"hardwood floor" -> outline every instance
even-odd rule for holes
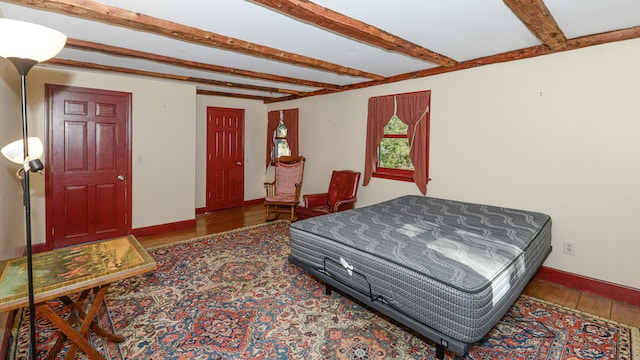
[[[570,308],[640,328],[640,306],[633,305],[541,280],[533,279],[524,290],[524,294],[535,297]],[[262,204],[236,209],[223,210],[205,214],[196,215],[197,224],[195,228],[142,237],[138,238],[141,244],[147,248],[186,240],[210,234],[223,232],[238,228],[265,223],[265,211]]]
[[[196,227],[189,229],[181,230],[153,235],[137,237],[143,246],[147,248],[186,240],[210,234],[223,232],[243,227],[265,223],[265,210],[262,204],[258,205],[247,206],[243,208],[222,210],[209,213],[196,215]]]

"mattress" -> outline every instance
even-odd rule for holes
[[[542,213],[428,197],[408,195],[373,205],[304,220],[293,223],[290,228],[291,250],[290,260],[305,269],[368,298],[370,302],[390,309],[409,321],[399,321],[412,328],[418,327],[419,332],[463,355],[468,349],[467,345],[483,338],[501,318],[517,298],[551,250],[551,218]],[[457,346],[447,346],[453,341]]]

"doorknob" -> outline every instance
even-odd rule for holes
[[[242,165],[242,163],[240,162],[236,162],[236,165]]]
[[[124,181],[125,177],[122,175],[120,175],[116,178],[120,181]]]

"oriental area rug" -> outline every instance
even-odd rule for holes
[[[329,296],[324,293],[324,286],[287,260],[289,253],[289,222],[279,221],[200,238],[148,250],[159,266],[157,271],[113,283],[105,300],[106,310],[100,314],[99,323],[103,327],[127,338],[120,344],[105,343],[97,337],[91,337],[91,343],[109,359],[400,359],[435,359],[435,348],[432,342],[357,304],[335,291]],[[609,321],[522,295],[502,320],[483,340],[472,346],[465,359],[631,359],[640,352],[638,329]],[[28,358],[28,315],[17,313],[9,354],[11,360]],[[38,358],[44,358],[57,336],[45,318],[38,316]],[[460,358],[447,351],[446,359]],[[82,353],[75,358],[86,358]]]

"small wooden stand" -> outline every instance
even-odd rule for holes
[[[62,349],[67,338],[72,343],[65,357],[72,360],[79,348],[92,359],[105,359],[87,340],[87,335],[90,329],[97,335],[111,342],[123,342],[124,338],[100,328],[94,320],[111,283],[133,276],[156,270],[156,263],[132,235],[118,238],[49,251],[33,255],[34,273],[34,288],[36,308],[60,330],[60,337],[45,359],[53,359]],[[26,257],[0,261],[0,313],[28,306]],[[46,302],[58,298],[70,312],[66,320],[54,311]],[[86,313],[85,302],[92,291],[94,297]],[[69,295],[80,293],[75,301]]]

